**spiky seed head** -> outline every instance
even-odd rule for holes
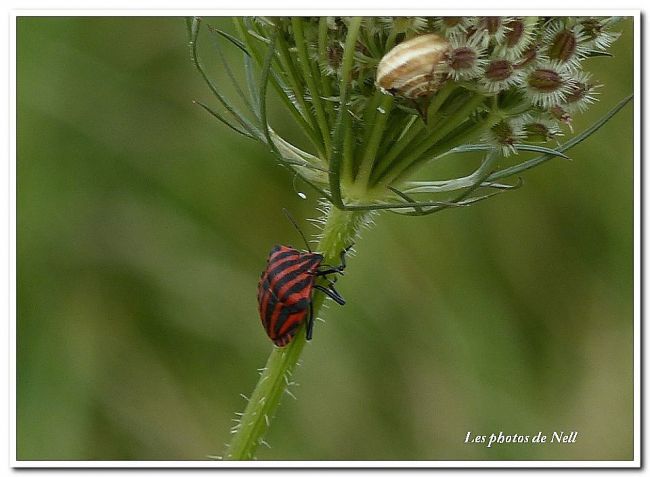
[[[545,52],[549,59],[558,63],[577,70],[580,68],[580,63],[585,57],[589,50],[586,45],[586,37],[580,24],[570,24],[557,20],[545,31],[544,42],[546,45]]]
[[[500,17],[484,17],[483,21],[484,21],[485,28],[490,35],[495,35],[502,26],[502,22]]]
[[[472,40],[457,36],[449,38],[450,48],[446,56],[446,61],[449,68],[449,74],[452,79],[456,81],[461,80],[467,80],[475,78],[482,74],[487,63],[485,56],[485,49]]]
[[[516,70],[512,62],[504,58],[491,60],[486,67],[482,80],[482,86],[487,93],[496,93],[503,91],[520,82],[522,77],[521,71]]]
[[[529,85],[535,89],[542,92],[551,92],[559,90],[562,86],[564,82],[558,71],[548,68],[542,68],[534,70],[529,76],[528,81]]]
[[[619,17],[587,17],[580,20],[580,24],[584,32],[587,42],[588,47],[601,51],[605,51],[610,48],[614,41],[615,41],[620,37],[620,33],[610,31],[610,28],[619,21]]]
[[[469,27],[472,25],[472,19],[468,17],[462,17],[446,16],[444,17],[437,17],[433,23],[434,29],[444,36],[449,39],[456,37],[465,37]]]
[[[494,145],[500,148],[503,155],[507,156],[512,153],[517,153],[514,145],[523,139],[524,135],[521,126],[518,122],[504,119],[491,127],[484,137],[485,141]]]
[[[575,53],[577,48],[577,39],[573,32],[565,29],[557,33],[553,39],[553,43],[549,46],[549,57],[558,61],[565,62],[571,59]]]
[[[476,36],[477,40],[486,47],[490,44],[498,45],[503,43],[506,33],[511,30],[505,25],[512,20],[509,17],[490,16],[492,17],[476,17],[472,29],[468,31],[468,36]]]
[[[478,52],[474,49],[468,46],[465,46],[454,49],[449,53],[447,62],[450,68],[450,72],[454,79],[459,79],[464,78],[468,79],[479,75],[482,70],[478,67]]]
[[[600,85],[594,84],[589,73],[583,72],[577,74],[573,82],[570,83],[568,91],[565,98],[566,103],[565,106],[568,111],[573,112],[575,111],[582,112],[586,111],[590,105],[597,101],[596,95],[598,94],[596,90]]]
[[[544,108],[549,108],[560,104],[565,101],[566,96],[570,89],[571,80],[570,76],[566,70],[556,63],[549,63],[534,69],[527,75],[526,80],[527,91],[531,102]]]
[[[497,56],[506,58],[513,61],[521,60],[521,56],[531,45],[534,39],[537,20],[537,17],[518,17],[510,20],[505,26],[507,29],[502,42],[496,46],[494,54]]]
[[[518,59],[514,64],[515,69],[524,70],[535,65],[535,64],[539,59],[539,54],[537,45],[532,44],[523,51],[520,55]]]
[[[518,45],[521,41],[524,35],[525,29],[525,25],[522,19],[515,19],[508,23],[508,27],[511,29],[505,34],[505,45],[509,48],[513,48]]]
[[[526,141],[531,142],[544,143],[557,138],[563,134],[560,129],[554,121],[539,118],[536,120],[532,120],[523,124],[523,131]]]
[[[510,61],[503,59],[498,59],[490,62],[486,70],[485,75],[489,80],[496,81],[501,81],[505,80],[511,76],[514,69],[512,64]]]
[[[570,113],[563,108],[559,106],[553,106],[548,109],[548,113],[549,113],[551,117],[571,127],[572,121],[573,119]]]
[[[463,17],[458,17],[451,16],[447,17],[441,17],[441,22],[443,26],[450,29],[452,28],[456,28],[463,24]]]
[[[382,17],[379,21],[383,21],[386,27],[393,29],[398,33],[412,34],[421,32],[426,28],[428,23],[426,17],[411,17],[407,16],[405,17]]]

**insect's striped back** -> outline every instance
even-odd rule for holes
[[[314,273],[323,260],[323,256],[316,253],[303,253],[290,247],[282,246],[275,246],[269,254],[267,266],[261,276],[258,288],[258,302],[261,321],[269,337],[279,346],[283,346],[291,340],[308,314],[315,277]]]
[[[431,93],[436,87],[436,71],[441,69],[440,63],[449,47],[449,43],[441,37],[435,34],[425,34],[399,44],[387,53],[381,60],[377,69],[377,85],[384,90],[392,92],[408,98],[414,98]]]

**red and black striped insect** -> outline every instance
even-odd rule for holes
[[[289,246],[275,245],[268,256],[266,269],[262,272],[258,287],[258,302],[261,321],[269,337],[277,346],[282,347],[291,342],[301,325],[307,320],[306,339],[311,340],[313,331],[314,319],[312,301],[313,289],[319,290],[342,306],[346,302],[334,287],[334,282],[327,277],[333,274],[343,274],[346,266],[345,256],[352,245],[342,250],[340,255],[341,265],[331,266],[323,264],[324,256],[318,253],[312,252],[304,235],[288,212],[283,210],[303,238],[308,252],[302,252]],[[327,287],[315,283],[318,277],[324,277],[328,283]]]

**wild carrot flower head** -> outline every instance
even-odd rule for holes
[[[189,20],[192,58],[224,109],[220,110],[201,104],[205,109],[239,133],[267,145],[277,158],[321,197],[342,210],[383,210],[417,216],[449,208],[469,205],[521,185],[502,181],[563,153],[557,147],[558,137],[570,133],[571,115],[585,111],[596,99],[597,81],[587,69],[593,56],[604,56],[619,34],[615,30],[619,18],[611,17],[269,17],[235,18],[236,35],[208,27],[218,50],[228,44],[242,52],[242,72],[236,72],[228,62],[222,63],[234,83],[239,107],[205,73],[197,53],[200,19]],[[485,156],[470,174],[449,178],[434,177],[430,164],[444,158],[451,161],[457,152],[481,152]],[[278,133],[266,107],[271,96],[284,107],[283,121],[291,120],[310,146],[300,148]],[[531,152],[541,153],[544,159],[530,159],[497,171],[502,156],[522,156]],[[241,86],[237,77],[246,78]]]

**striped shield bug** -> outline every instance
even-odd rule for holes
[[[435,34],[425,34],[400,43],[383,56],[379,63],[377,70],[376,83],[379,88],[388,93],[406,98],[414,99],[432,94],[439,88],[444,77],[445,67],[444,61],[450,46],[448,42],[440,36]]]
[[[303,233],[286,209],[282,209],[286,215],[300,234],[307,248],[307,252],[301,251],[289,246],[275,245],[268,256],[266,269],[262,272],[258,286],[258,303],[261,322],[270,339],[279,347],[285,346],[292,341],[300,326],[307,320],[306,339],[311,340],[313,331],[314,319],[312,300],[314,290],[319,290],[342,306],[346,302],[334,287],[334,282],[327,277],[330,275],[343,274],[346,266],[345,257],[352,245],[341,251],[340,258],[341,263],[337,266],[323,265],[324,255],[312,251]],[[315,283],[318,277],[323,277],[328,283],[327,287]]]

